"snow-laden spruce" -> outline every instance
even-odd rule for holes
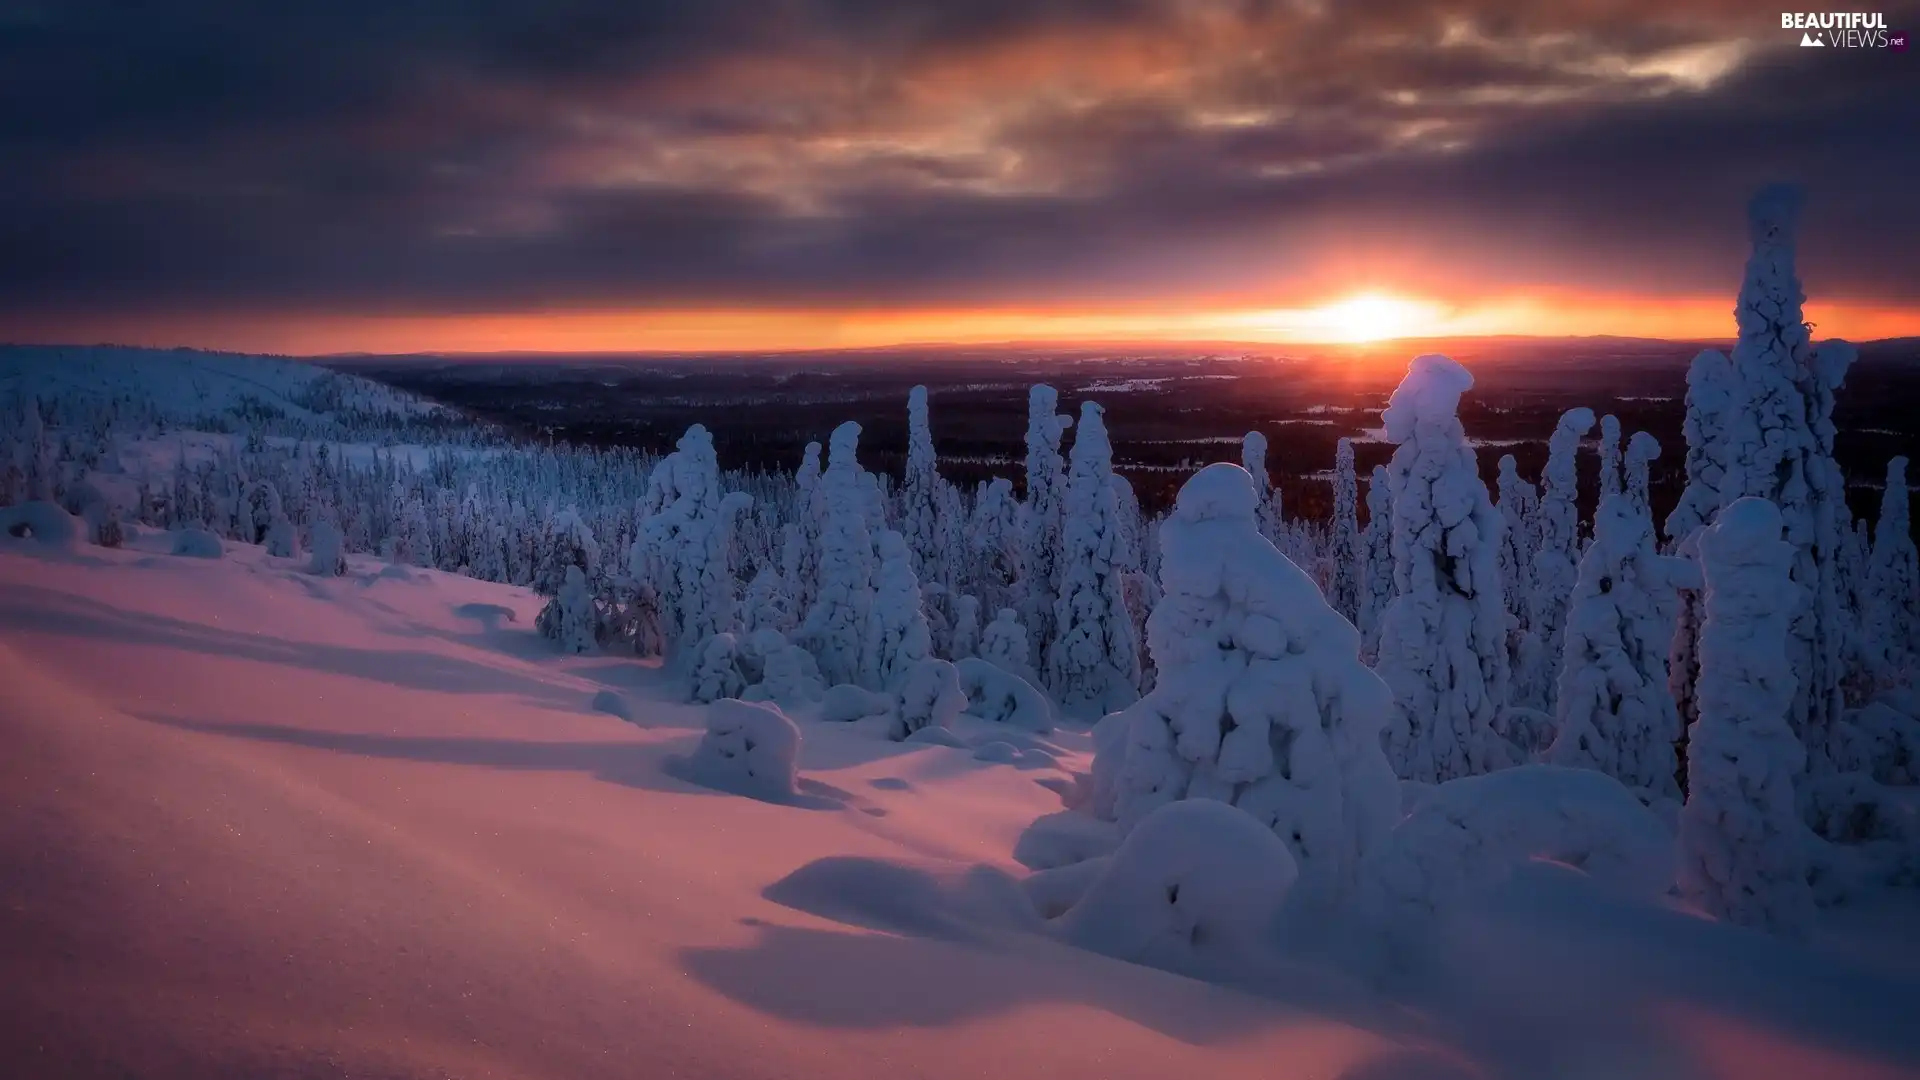
[[[630,572],[633,579],[647,583],[658,600],[660,632],[665,639],[670,661],[684,668],[698,662],[708,637],[736,629],[738,616],[733,567],[736,518],[751,506],[751,495],[723,492],[711,435],[702,425],[693,425],[678,442],[676,451],[658,463],[649,481],[641,537],[632,548]]]
[[[1788,935],[1804,932],[1813,917],[1813,902],[1807,879],[1806,830],[1796,811],[1794,780],[1805,764],[1805,750],[1788,722],[1796,678],[1787,649],[1800,588],[1790,579],[1796,549],[1782,538],[1783,516],[1769,501],[1745,497],[1725,508],[1698,541],[1704,576],[1705,621],[1700,634],[1699,718],[1688,731],[1688,798],[1680,816],[1681,893],[1712,916]]]
[[[1841,614],[1838,552],[1851,521],[1844,502],[1844,481],[1833,457],[1833,398],[1856,354],[1851,345],[1835,341],[1813,347],[1802,307],[1805,298],[1795,271],[1795,238],[1800,196],[1791,188],[1772,187],[1758,194],[1748,209],[1752,249],[1736,312],[1739,335],[1731,360],[1744,400],[1729,422],[1725,500],[1746,496],[1767,499],[1779,509],[1788,542],[1796,549],[1792,580],[1799,588],[1788,658],[1797,677],[1791,722],[1809,748],[1809,767],[1826,772],[1834,763],[1829,744],[1843,707],[1841,687],[1851,628]]]
[[[594,601],[581,568],[576,565],[567,565],[562,586],[538,614],[535,626],[543,636],[555,641],[563,652],[579,654],[593,651],[597,646],[596,636],[598,619]]]
[[[1377,670],[1393,692],[1396,704],[1387,732],[1388,753],[1399,777],[1430,783],[1486,772],[1513,763],[1514,752],[1493,726],[1509,695],[1506,622],[1497,558],[1503,524],[1478,473],[1475,456],[1457,416],[1460,395],[1473,386],[1472,374],[1448,357],[1428,353],[1414,359],[1382,416],[1387,438],[1398,445],[1387,470],[1392,490],[1392,548],[1396,595],[1383,616]]]
[[[888,529],[879,535],[878,562],[862,651],[859,684],[873,690],[893,690],[910,670],[932,656],[931,635],[923,609],[920,585],[914,574],[909,547],[900,533]]]
[[[1512,698],[1516,705],[1535,710],[1544,709],[1547,695],[1541,684],[1550,674],[1542,670],[1539,641],[1530,628],[1528,601],[1533,589],[1533,561],[1538,500],[1537,488],[1518,474],[1514,457],[1509,454],[1498,459],[1497,504],[1504,526],[1497,558],[1503,594],[1509,609],[1507,634]]]
[[[795,508],[794,533],[784,539],[783,557],[799,611],[809,611],[818,597],[821,526],[815,496],[823,472],[821,443],[811,440],[803,450],[802,462],[795,474]]]
[[[348,566],[344,549],[344,539],[339,528],[330,520],[324,518],[314,522],[311,531],[309,573],[325,577],[343,576],[347,572]]]
[[[949,658],[955,661],[975,656],[979,649],[982,630],[980,622],[980,601],[972,595],[960,595],[954,601],[955,615],[949,642]]]
[[[811,514],[819,528],[816,598],[806,614],[801,637],[815,656],[822,676],[829,685],[860,682],[867,675],[863,668],[869,618],[874,604],[875,546],[869,529],[866,489],[856,457],[860,425],[846,421],[832,432],[827,467],[813,488]]]
[[[912,568],[917,580],[931,583],[942,566],[940,519],[940,481],[928,412],[928,392],[924,384],[911,388],[908,401],[909,427],[907,454],[900,497],[901,511],[901,530],[912,556]]]
[[[1553,764],[1596,769],[1654,797],[1679,798],[1674,747],[1682,732],[1668,685],[1668,653],[1679,586],[1694,584],[1691,562],[1657,553],[1651,517],[1625,493],[1615,493],[1603,500],[1596,513],[1593,542],[1583,557],[1569,608],[1556,709],[1556,737],[1545,758]]]
[[[1599,467],[1599,496],[1602,500],[1623,491],[1623,479],[1621,466],[1622,432],[1618,417],[1607,413],[1600,420],[1601,433],[1598,445]]]
[[[1333,519],[1331,525],[1331,556],[1333,560],[1333,573],[1328,599],[1334,609],[1351,622],[1358,622],[1361,585],[1364,575],[1361,556],[1357,504],[1358,487],[1352,439],[1343,437],[1337,441],[1333,479]]]
[[[1011,608],[1001,608],[983,632],[978,652],[980,658],[1037,685],[1039,680],[1027,659],[1031,652],[1029,637],[1015,610]]]
[[[1696,543],[1699,531],[1715,519],[1730,487],[1727,475],[1728,435],[1743,396],[1730,360],[1717,350],[1705,350],[1695,356],[1688,369],[1687,409],[1683,429],[1686,442],[1685,484],[1676,506],[1665,521],[1665,533],[1675,553],[1697,561]],[[1697,719],[1698,635],[1702,614],[1699,590],[1683,588],[1676,616],[1674,637],[1669,649],[1669,688],[1683,729]]]
[[[898,679],[889,737],[897,741],[905,740],[916,732],[929,728],[948,728],[969,704],[954,664],[940,658],[922,657],[905,669]]]
[[[1537,545],[1534,556],[1533,592],[1528,600],[1529,623],[1540,643],[1539,669],[1522,680],[1529,686],[1545,686],[1546,700],[1540,704],[1550,709],[1553,704],[1554,680],[1559,668],[1566,606],[1575,583],[1580,548],[1577,507],[1577,453],[1581,441],[1596,423],[1593,410],[1580,406],[1563,414],[1551,436],[1538,513]]]
[[[1096,745],[1094,804],[1130,830],[1164,804],[1185,799],[1213,799],[1233,804],[1273,830],[1300,862],[1303,888],[1328,901],[1349,890],[1355,863],[1392,822],[1399,805],[1397,784],[1381,748],[1380,733],[1393,707],[1387,687],[1359,662],[1356,629],[1329,607],[1313,581],[1258,533],[1256,489],[1245,469],[1222,463],[1205,467],[1184,485],[1162,530],[1161,602],[1148,621],[1148,638],[1159,677],[1154,689],[1134,705],[1103,720]]]
[[[1257,500],[1256,520],[1261,534],[1277,547],[1285,545],[1282,527],[1282,512],[1280,491],[1271,483],[1267,465],[1268,441],[1262,432],[1249,431],[1242,438],[1242,465],[1253,479]]]
[[[976,492],[973,511],[968,521],[966,550],[982,610],[996,611],[1018,603],[1015,591],[1021,570],[1022,532],[1019,504],[1010,481],[1003,477],[981,482]]]
[[[1867,586],[1864,609],[1866,622],[1861,636],[1875,677],[1891,684],[1912,660],[1912,652],[1920,646],[1920,570],[1911,531],[1906,457],[1895,457],[1889,461],[1871,550],[1865,575]]]
[[[1054,607],[1058,593],[1060,546],[1065,479],[1060,445],[1071,418],[1057,413],[1058,394],[1051,386],[1034,385],[1029,391],[1029,422],[1026,434],[1026,496],[1020,507],[1021,536],[1020,567],[1021,611],[1032,651],[1025,664],[1030,668],[1041,662],[1053,638]]]
[[[1647,431],[1636,431],[1629,439],[1626,447],[1624,470],[1624,493],[1639,508],[1640,512],[1651,513],[1650,476],[1652,463],[1659,459],[1662,449],[1657,439]]]
[[[1355,621],[1362,637],[1362,658],[1371,663],[1377,655],[1381,618],[1393,598],[1395,590],[1392,555],[1392,501],[1391,486],[1385,466],[1375,466],[1370,476],[1366,498],[1368,520],[1361,535],[1360,564],[1362,568],[1358,616]]]
[[[1060,585],[1054,613],[1055,636],[1046,652],[1046,684],[1067,715],[1090,720],[1133,703],[1139,697],[1140,667],[1134,620],[1128,609],[1124,577],[1127,545],[1111,479],[1111,449],[1100,405],[1087,401],[1082,407],[1073,447],[1064,507]]]

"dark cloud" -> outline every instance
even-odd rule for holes
[[[337,0],[329,5],[0,0],[0,311],[467,311],[550,304],[1064,303],[1286,289],[1335,268],[1393,267],[1460,290],[1545,284],[1636,292],[1717,292],[1739,271],[1744,195],[1767,179],[1797,180],[1809,188],[1805,277],[1832,296],[1920,304],[1920,228],[1909,208],[1920,156],[1920,63],[1912,52],[1795,49],[1773,13],[1707,0],[1527,4],[1512,0],[1385,0],[1351,13],[1333,3],[1244,0],[821,0],[509,3],[504,0]]]

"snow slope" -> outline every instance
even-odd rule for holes
[[[0,1073],[13,1077],[739,1078],[1078,1077],[1447,1080],[1586,1076],[1887,1078],[1920,1075],[1920,1038],[1906,1030],[1916,1002],[1914,909],[1879,912],[1860,934],[1826,926],[1820,954],[1664,909],[1617,909],[1598,897],[1500,899],[1522,911],[1470,922],[1418,1001],[1452,1006],[1409,1010],[1329,971],[1290,967],[1237,991],[1122,962],[1068,946],[1020,905],[1014,849],[1037,819],[1058,814],[1069,771],[1086,765],[1086,734],[998,733],[1027,751],[999,765],[961,748],[889,741],[867,721],[832,725],[801,716],[800,797],[785,806],[717,792],[680,779],[706,721],[656,666],[606,657],[558,657],[531,629],[539,601],[528,591],[355,559],[347,577],[319,579],[242,544],[217,561],[171,557],[166,535],[144,535],[127,550],[57,550],[0,536]],[[1660,1067],[1582,1073],[1599,1059]],[[610,692],[636,722],[609,712]]]

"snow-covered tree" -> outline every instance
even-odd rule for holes
[[[1604,498],[1596,512],[1594,540],[1582,559],[1569,608],[1556,708],[1556,738],[1545,759],[1552,764],[1596,769],[1655,797],[1678,798],[1675,746],[1682,733],[1668,685],[1668,652],[1679,585],[1694,584],[1688,560],[1658,554],[1650,515],[1623,492]]]
[[[1579,551],[1576,456],[1581,439],[1595,426],[1593,410],[1581,406],[1563,413],[1549,441],[1549,452],[1538,513],[1538,545],[1534,557],[1534,589],[1528,603],[1529,623],[1540,643],[1540,662],[1546,675],[1544,681],[1531,674],[1523,682],[1546,686],[1548,708],[1553,707],[1554,675],[1559,669],[1566,607],[1576,580]]]
[[[1788,935],[1804,932],[1813,917],[1803,827],[1795,808],[1794,778],[1804,767],[1805,749],[1788,722],[1796,678],[1787,653],[1798,586],[1790,580],[1796,549],[1782,538],[1783,518],[1771,502],[1744,497],[1725,508],[1698,543],[1705,577],[1705,620],[1701,632],[1700,716],[1688,733],[1688,798],[1680,816],[1681,889],[1684,896],[1715,917]]]
[[[1920,646],[1920,566],[1911,532],[1906,457],[1894,457],[1889,461],[1866,575],[1867,585],[1862,639],[1870,650],[1869,661],[1879,679],[1890,680]]]
[[[783,541],[787,546],[783,554],[791,566],[788,576],[800,611],[810,610],[818,596],[821,523],[815,512],[815,494],[822,476],[822,448],[820,442],[812,441],[805,446],[802,463],[795,475],[796,487],[794,533]]]
[[[873,595],[861,657],[860,685],[873,690],[893,690],[909,669],[932,655],[931,635],[922,607],[921,588],[912,568],[912,555],[903,536],[889,529],[880,534]]]
[[[820,527],[817,597],[806,613],[802,636],[818,661],[821,674],[829,685],[858,682],[862,675],[862,663],[877,567],[862,473],[856,459],[860,425],[847,421],[833,431],[830,441],[828,464],[813,491],[813,515]]]
[[[1809,748],[1808,765],[1820,771],[1833,766],[1828,744],[1844,705],[1841,688],[1851,629],[1841,618],[1837,553],[1851,522],[1844,501],[1844,482],[1833,456],[1833,398],[1856,354],[1844,341],[1812,346],[1802,307],[1805,298],[1795,271],[1795,236],[1800,196],[1792,188],[1776,187],[1760,192],[1748,209],[1753,248],[1736,311],[1739,337],[1731,360],[1745,403],[1730,419],[1725,500],[1749,495],[1773,502],[1785,523],[1786,538],[1797,550],[1792,580],[1800,587],[1788,654],[1797,678],[1792,721]]]
[[[543,636],[556,642],[563,651],[571,653],[586,653],[596,648],[597,613],[582,570],[577,564],[565,567],[563,582],[556,594],[540,611],[536,620],[536,627]]]
[[[797,624],[794,599],[784,577],[770,562],[761,566],[750,583],[741,612],[741,629],[748,635],[764,629],[771,629],[783,635],[793,632]]]
[[[1358,859],[1388,831],[1399,810],[1398,789],[1380,742],[1393,703],[1387,687],[1358,661],[1359,633],[1327,604],[1315,583],[1258,532],[1258,489],[1245,469],[1221,462],[1204,468],[1185,484],[1162,530],[1161,603],[1149,620],[1149,643],[1159,675],[1155,688],[1137,703],[1101,722],[1113,737],[1096,734],[1095,803],[1129,830],[1161,806],[1183,799],[1212,799],[1236,805],[1270,828],[1291,850],[1301,866],[1301,884],[1323,902],[1336,902],[1351,890]]]
[[[310,534],[311,539],[309,572],[317,576],[336,577],[344,575],[348,568],[344,547],[344,540],[340,529],[330,520],[322,518],[313,524]]]
[[[1494,721],[1509,697],[1505,604],[1501,595],[1497,553],[1503,526],[1478,473],[1475,456],[1457,416],[1460,395],[1474,384],[1470,372],[1448,357],[1428,353],[1414,359],[1383,415],[1386,436],[1398,446],[1387,470],[1392,491],[1392,548],[1396,594],[1383,616],[1377,669],[1394,694],[1396,705],[1387,735],[1388,751],[1399,777],[1431,783],[1486,772],[1512,763],[1512,748],[1495,732]]]
[[[1513,704],[1536,711],[1544,709],[1549,696],[1545,685],[1554,677],[1542,661],[1542,644],[1532,629],[1529,602],[1534,586],[1534,561],[1539,495],[1533,484],[1519,476],[1513,455],[1503,455],[1498,462],[1497,505],[1504,527],[1497,560],[1504,597],[1508,606],[1507,637]]]
[[[1028,660],[1029,669],[1038,662],[1053,639],[1054,606],[1058,596],[1059,555],[1064,489],[1064,465],[1060,449],[1062,436],[1071,423],[1070,417],[1056,413],[1058,394],[1052,387],[1037,384],[1029,391],[1029,422],[1026,434],[1026,497],[1021,506],[1021,567],[1022,611],[1033,651]]]
[[[1363,569],[1357,625],[1362,635],[1362,657],[1371,661],[1377,656],[1381,619],[1395,593],[1392,551],[1392,491],[1386,467],[1376,465],[1370,476],[1366,499],[1369,517],[1361,537],[1361,564]]]
[[[569,508],[556,514],[547,522],[540,544],[541,557],[536,569],[532,587],[537,594],[551,598],[557,596],[566,579],[566,572],[569,567],[579,568],[586,579],[598,573],[600,562],[600,546],[577,510]]]
[[[1082,407],[1073,447],[1064,507],[1062,575],[1054,622],[1057,634],[1045,653],[1047,684],[1068,714],[1091,719],[1132,703],[1139,695],[1140,667],[1133,617],[1127,608],[1123,564],[1116,564],[1116,554],[1126,556],[1121,522],[1111,480],[1111,447],[1104,425],[1102,406],[1088,401]]]
[[[1351,622],[1358,622],[1361,586],[1364,575],[1361,555],[1357,505],[1358,488],[1352,439],[1342,437],[1337,441],[1333,481],[1333,519],[1331,525],[1331,557],[1333,561],[1332,585],[1327,598],[1334,608]]]
[[[1623,491],[1623,477],[1621,467],[1621,426],[1616,416],[1608,414],[1600,418],[1601,434],[1598,445],[1599,467],[1599,496],[1601,500]]]
[[[978,652],[980,658],[1037,685],[1038,680],[1027,659],[1031,652],[1029,636],[1013,608],[1001,608],[983,632]]]
[[[979,651],[982,629],[980,621],[980,601],[972,595],[961,595],[954,600],[955,616],[949,646],[950,659],[958,660],[974,656]]]
[[[1650,481],[1651,464],[1659,458],[1662,448],[1657,439],[1646,431],[1635,431],[1628,441],[1625,453],[1624,478],[1624,493],[1644,512],[1651,514]]]
[[[1687,410],[1683,430],[1687,446],[1685,465],[1686,482],[1677,504],[1665,522],[1665,533],[1675,553],[1697,560],[1695,545],[1698,531],[1713,521],[1725,500],[1729,448],[1726,436],[1743,397],[1730,360],[1717,350],[1705,350],[1695,356],[1688,370]],[[1698,633],[1703,614],[1698,590],[1682,589],[1675,624],[1675,634],[1669,650],[1670,694],[1674,699],[1683,731],[1697,719]]]
[[[1002,477],[980,483],[968,527],[968,555],[972,582],[984,607],[995,610],[1016,602],[1014,592],[1021,565],[1022,538],[1019,503],[1014,496],[1011,482]]]
[[[1260,431],[1249,431],[1242,438],[1242,464],[1253,480],[1258,501],[1256,518],[1261,534],[1277,546],[1281,546],[1283,541],[1281,496],[1279,491],[1271,482],[1267,465],[1268,441]]]
[[[917,579],[924,582],[935,582],[942,565],[942,539],[939,528],[941,483],[929,420],[927,387],[920,385],[912,388],[909,397],[909,437],[901,496],[901,530],[912,556],[912,568]]]

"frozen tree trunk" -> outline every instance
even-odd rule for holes
[[[1357,626],[1362,636],[1362,658],[1371,664],[1377,656],[1381,619],[1396,592],[1391,546],[1392,530],[1392,494],[1386,466],[1376,466],[1370,476],[1367,494],[1368,520],[1361,537],[1361,555],[1363,570]]]
[[[1744,495],[1766,499],[1777,507],[1796,555],[1792,571],[1799,598],[1787,652],[1797,679],[1791,720],[1808,748],[1808,767],[1824,773],[1835,768],[1833,734],[1843,709],[1842,682],[1851,628],[1841,619],[1837,556],[1850,520],[1844,501],[1844,483],[1833,457],[1833,397],[1856,353],[1843,341],[1813,347],[1802,310],[1804,295],[1795,271],[1794,233],[1798,216],[1799,193],[1789,188],[1768,188],[1756,197],[1748,210],[1753,248],[1736,312],[1740,336],[1731,359],[1744,404],[1729,420],[1725,502]]]
[[[1361,583],[1364,578],[1357,513],[1358,488],[1353,445],[1350,438],[1342,438],[1337,441],[1333,482],[1334,502],[1332,528],[1332,556],[1334,567],[1329,601],[1342,616],[1357,624],[1359,618]]]
[[[1137,701],[1141,673],[1133,618],[1128,609],[1124,579],[1127,548],[1112,481],[1111,450],[1100,405],[1087,401],[1082,407],[1074,444],[1065,502],[1061,585],[1054,615],[1056,636],[1046,652],[1047,685],[1068,715],[1091,720]]]
[[[1656,798],[1678,798],[1675,746],[1682,732],[1668,687],[1667,654],[1677,600],[1676,586],[1690,580],[1691,563],[1657,553],[1650,515],[1623,493],[1605,498],[1596,512],[1594,541],[1583,558],[1570,606],[1557,698],[1556,738],[1545,757],[1549,764],[1596,769]]]
[[[1561,416],[1551,437],[1538,516],[1538,546],[1534,558],[1534,589],[1528,605],[1531,625],[1540,644],[1540,662],[1547,674],[1545,707],[1552,709],[1555,690],[1552,673],[1559,672],[1566,607],[1576,579],[1579,552],[1576,456],[1580,441],[1596,422],[1592,410],[1582,407],[1570,410]]]
[[[1358,633],[1326,603],[1313,581],[1258,533],[1258,495],[1250,474],[1225,462],[1208,466],[1188,481],[1162,531],[1161,602],[1149,620],[1149,643],[1159,677],[1154,689],[1133,706],[1106,719],[1096,734],[1095,806],[1109,806],[1129,830],[1163,805],[1185,799],[1211,799],[1236,805],[1272,830],[1289,848],[1301,866],[1300,885],[1321,902],[1336,903],[1351,893],[1357,861],[1388,831],[1399,810],[1397,787],[1379,738],[1393,704],[1386,686],[1358,661]]]
[[[1796,679],[1786,654],[1798,586],[1790,580],[1796,549],[1781,538],[1783,519],[1771,502],[1746,497],[1727,507],[1700,540],[1705,579],[1705,619],[1701,634],[1700,714],[1689,737],[1689,793],[1680,821],[1682,895],[1716,918],[1788,935],[1804,934],[1814,916],[1801,823],[1795,808],[1794,779],[1804,766],[1805,749],[1788,722]]]
[[[1022,608],[1033,652],[1026,663],[1030,671],[1044,656],[1054,637],[1054,608],[1058,594],[1059,568],[1059,544],[1062,524],[1063,462],[1059,449],[1064,432],[1071,424],[1070,418],[1056,414],[1057,392],[1047,385],[1035,385],[1029,393],[1029,424],[1026,435],[1026,498],[1021,507],[1021,570]]]
[[[1504,608],[1496,556],[1504,527],[1478,474],[1474,453],[1456,416],[1460,395],[1472,386],[1472,374],[1446,356],[1428,354],[1415,358],[1382,417],[1388,438],[1399,445],[1387,470],[1392,490],[1392,548],[1396,594],[1384,615],[1377,670],[1395,694],[1396,706],[1387,734],[1388,754],[1401,778],[1433,783],[1486,772],[1513,763],[1513,749],[1494,731],[1495,718],[1510,698]]]

